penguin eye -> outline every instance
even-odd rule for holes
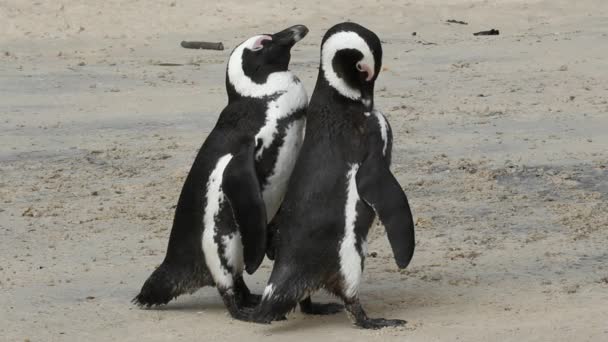
[[[358,71],[362,72],[364,71],[363,67],[362,67],[360,62],[358,62],[357,64],[356,62],[356,67]]]

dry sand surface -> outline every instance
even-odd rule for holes
[[[176,0],[40,1],[0,0],[0,341],[167,341],[257,341],[358,341],[608,341],[608,4],[605,0],[487,1],[261,1],[257,2]],[[128,303],[164,254],[177,197],[194,156],[226,102],[224,86],[225,62],[232,47],[254,33],[275,32],[292,24],[307,24],[311,33],[293,50],[292,67],[311,92],[316,78],[321,37],[331,25],[346,20],[357,21],[378,33],[384,44],[384,69],[377,84],[376,102],[392,122],[395,138],[393,169],[410,198],[417,225],[418,247],[412,264],[403,272],[396,268],[381,225],[373,228],[361,296],[370,316],[408,319],[408,326],[367,332],[353,327],[344,313],[329,317],[307,317],[295,312],[287,321],[265,326],[231,320],[214,288],[206,288],[157,310],[141,310]],[[180,49],[180,40],[223,41],[227,51],[201,51]],[[271,266],[268,262],[248,281],[256,292],[262,291]],[[472,32],[497,28],[500,36],[474,37]],[[447,19],[465,20],[469,25],[447,24]],[[321,293],[316,300],[331,300]]]

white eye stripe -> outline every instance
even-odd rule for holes
[[[269,36],[263,36],[259,35],[250,38],[234,49],[229,59],[227,71],[228,80],[234,87],[236,92],[242,96],[254,97],[258,98],[274,94],[280,91],[283,91],[296,84],[294,80],[297,80],[290,71],[274,72],[269,75],[266,83],[260,84],[253,82],[245,73],[243,69],[243,56],[244,50],[251,50],[259,40],[265,37],[272,38]]]
[[[333,69],[332,62],[335,55],[339,50],[346,49],[355,49],[359,51],[363,54],[363,58],[356,66],[359,71],[364,71],[362,65],[368,65],[370,70],[374,70],[375,64],[375,60],[370,48],[363,38],[354,32],[343,31],[335,34],[328,38],[323,45],[322,50],[321,62],[325,77],[331,86],[337,90],[341,95],[354,100],[361,98],[361,92],[357,89],[350,87],[345,81],[341,79]]]

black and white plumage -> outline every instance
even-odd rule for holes
[[[367,234],[376,214],[384,225],[398,266],[405,269],[413,255],[415,244],[413,219],[406,196],[390,170],[392,131],[385,117],[374,108],[374,84],[381,67],[382,50],[379,38],[371,31],[355,23],[342,23],[331,28],[323,38],[319,76],[308,109],[305,139],[288,187],[287,194],[274,221],[275,236],[273,240],[275,262],[260,305],[250,313],[248,320],[266,323],[282,317],[304,299],[301,305],[310,306],[309,294],[323,288],[343,300],[348,314],[356,325],[363,328],[376,328],[405,324],[403,320],[369,319],[359,301],[358,294],[367,246]]]
[[[264,258],[267,237],[266,224],[275,214],[282,200],[303,139],[307,101],[305,89],[298,78],[288,70],[291,47],[308,33],[308,29],[301,24],[271,35],[258,35],[250,38],[234,49],[228,61],[226,83],[229,101],[199,152],[186,179],[177,205],[165,259],[146,281],[133,301],[140,306],[150,306],[164,304],[184,293],[192,293],[201,287],[216,285],[231,315],[238,316],[239,308],[257,304],[260,297],[250,293],[242,278],[243,268],[250,274],[256,270]]]

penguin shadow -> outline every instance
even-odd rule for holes
[[[344,311],[333,315],[323,316],[308,316],[298,313],[297,315],[292,313],[288,316],[286,321],[274,321],[264,329],[264,333],[276,334],[285,333],[291,333],[299,331],[304,331],[318,329],[329,329],[349,327],[353,325]]]
[[[205,290],[199,290],[197,293],[181,296],[164,305],[147,308],[143,308],[143,310],[166,312],[200,312],[202,311],[214,314],[224,313],[228,311],[216,290],[214,292],[205,293]]]

